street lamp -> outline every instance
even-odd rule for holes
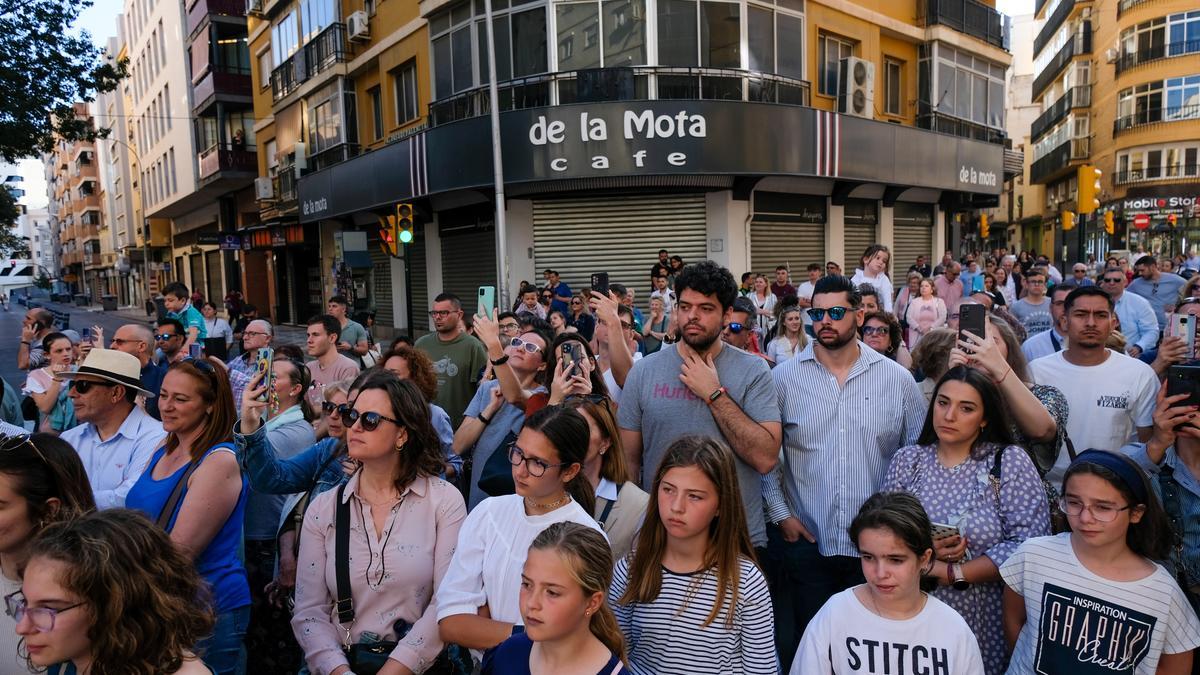
[[[145,287],[145,302],[151,302],[149,255],[149,244],[150,234],[149,219],[147,215],[147,203],[145,197],[145,177],[138,177],[140,198],[143,214],[143,279]],[[131,153],[139,168],[141,164],[140,156],[134,148],[127,143],[117,138],[108,138],[110,140],[123,146]]]

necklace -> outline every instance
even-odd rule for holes
[[[547,510],[557,508],[571,499],[569,494],[564,492],[560,498],[551,502],[541,503],[537,503],[528,498],[524,498],[525,503],[529,508]]]
[[[394,522],[387,523],[384,533],[384,537],[380,545],[379,557],[380,561],[380,567],[375,579],[373,581],[371,569],[375,555],[371,543],[371,536],[367,529],[368,525],[365,519],[365,512],[361,507],[359,510],[360,522],[368,548],[367,567],[364,574],[368,587],[373,590],[378,590],[388,577],[386,569],[386,550],[393,528]],[[392,509],[393,519],[403,500],[403,495],[397,498],[389,499],[378,504],[386,504],[392,502],[400,502]],[[358,496],[361,501],[373,506],[377,505]]]

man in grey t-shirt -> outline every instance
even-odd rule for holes
[[[1046,295],[1047,288],[1046,281],[1047,277],[1046,273],[1038,268],[1034,268],[1025,275],[1024,284],[1028,294],[1023,298],[1010,305],[1009,310],[1024,326],[1027,336],[1031,337],[1052,328],[1054,323],[1051,311],[1052,305],[1050,300]]]
[[[1156,258],[1148,255],[1138,259],[1134,265],[1138,275],[1127,286],[1126,290],[1147,300],[1153,309],[1161,332],[1166,329],[1167,315],[1168,308],[1174,308],[1187,281],[1179,275],[1169,272],[1162,272],[1158,267]]]
[[[755,547],[766,547],[766,538],[761,491],[761,475],[769,472],[777,463],[782,434],[778,402],[767,363],[763,359],[724,344],[719,338],[737,297],[737,285],[731,273],[710,260],[687,266],[676,278],[677,320],[683,341],[637,361],[626,380],[617,419],[622,441],[633,475],[647,491],[652,490],[656,469],[669,446],[683,434],[699,434],[721,439],[733,451],[751,542]]]

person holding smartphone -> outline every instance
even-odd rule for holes
[[[1007,410],[996,384],[981,370],[959,366],[950,369],[938,382],[917,444],[899,449],[893,456],[881,489],[885,491],[903,490],[916,495],[933,522],[951,526],[958,532],[934,540],[934,563],[929,575],[938,581],[932,595],[954,608],[968,624],[978,640],[987,675],[1003,673],[1008,661],[1004,640],[1001,605],[1003,590],[999,568],[1025,539],[1050,534],[1048,505],[1038,472],[1026,452],[1014,444]]]

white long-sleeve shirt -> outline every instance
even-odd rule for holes
[[[893,312],[893,298],[894,290],[887,274],[880,274],[873,278],[867,276],[864,270],[860,269],[856,269],[855,273],[851,280],[855,285],[864,284],[870,284],[876,288],[878,297],[878,301],[880,308],[889,313]]]
[[[115,434],[107,440],[102,440],[94,424],[84,423],[63,432],[60,437],[76,449],[84,466],[93,490],[97,507],[101,509],[124,507],[126,495],[141,476],[154,453],[166,438],[161,423],[135,405]]]

